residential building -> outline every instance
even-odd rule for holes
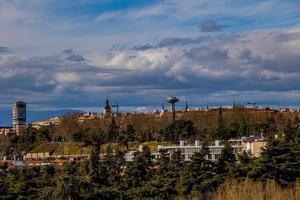
[[[90,112],[86,112],[88,113],[80,114],[78,121],[79,119],[79,122],[82,122],[87,120],[92,119],[99,117],[99,114],[98,113]]]
[[[244,150],[248,152],[251,156],[255,157],[259,157],[261,152],[262,148],[266,146],[267,142],[265,138],[262,136],[251,136],[243,140],[244,148]]]
[[[195,140],[193,144],[191,144],[186,141],[181,140],[179,144],[179,145],[166,146],[162,145],[158,145],[157,147],[157,151],[151,153],[153,157],[154,162],[161,157],[159,152],[162,150],[166,151],[170,156],[171,157],[173,153],[178,152],[182,153],[181,154],[182,160],[186,161],[190,161],[195,152],[200,152],[202,148],[202,146],[199,140]],[[225,146],[224,142],[223,142],[219,140],[215,140],[213,143],[208,146],[209,150],[209,155],[205,158],[212,161],[216,161],[220,158],[222,150]],[[239,154],[244,150],[244,145],[242,137],[241,139],[231,139],[228,141],[231,146],[234,150],[234,154],[237,156]],[[124,157],[126,161],[133,161],[134,157],[135,151],[131,151],[126,153]],[[140,146],[138,150],[138,151],[142,151],[142,147]]]
[[[13,127],[0,127],[0,135],[8,135],[9,133],[13,132]]]
[[[175,152],[180,152],[183,160],[186,161],[190,161],[194,153],[199,152],[201,151],[202,145],[201,145],[199,140],[195,140],[194,145],[189,144],[188,145],[186,141],[180,141],[180,142],[179,146],[176,145],[172,146],[168,146],[158,145],[158,151],[162,150],[166,150],[170,155],[170,156]],[[215,161],[219,159],[221,155],[222,149],[224,148],[225,144],[219,140],[215,140],[213,144],[208,145],[209,151],[209,155],[206,157],[208,160]],[[231,146],[234,150],[234,154],[236,155],[242,152],[243,150],[243,140],[241,139],[232,139],[228,141]]]
[[[40,128],[46,126],[54,125],[58,125],[61,121],[61,118],[59,117],[53,117],[55,118],[51,118],[47,120],[43,120],[33,121],[32,123],[32,127],[36,128]]]

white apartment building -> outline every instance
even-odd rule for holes
[[[158,145],[157,150],[157,152],[152,152],[153,159],[154,163],[160,156],[160,150],[166,150],[171,157],[174,152],[180,152],[183,160],[186,161],[190,161],[192,157],[195,152],[200,152],[202,147],[199,140],[196,140],[193,145],[187,144],[187,142],[185,141],[180,141],[180,145],[168,146]],[[208,155],[207,155],[206,159],[213,161],[215,161],[219,159],[221,154],[222,149],[224,148],[224,144],[220,141],[215,139],[214,143],[208,146],[210,154]],[[228,141],[230,142],[229,143],[233,148],[236,155],[242,152],[244,147],[243,144],[243,139],[232,139]],[[128,151],[124,156],[125,160],[129,162],[133,161],[134,157],[135,151]],[[142,151],[142,146],[140,146],[138,150],[138,151]]]
[[[180,142],[179,146],[168,146],[158,145],[158,151],[162,150],[166,150],[170,155],[170,156],[175,152],[181,152],[182,159],[185,161],[190,161],[192,157],[195,152],[200,152],[202,147],[199,141],[200,140],[196,140],[194,144],[195,145],[192,145],[186,144],[186,141],[180,141]],[[209,150],[209,155],[207,155],[206,159],[213,161],[215,161],[219,159],[221,155],[222,149],[224,148],[225,144],[218,140],[216,140],[213,142],[215,143],[208,146]],[[243,139],[232,139],[228,141],[231,146],[234,150],[235,156],[243,151]]]
[[[231,139],[228,141],[230,145],[233,149],[234,153],[236,156],[244,151],[248,152],[251,156],[258,157],[260,154],[261,150],[267,143],[265,139],[261,136],[251,136],[249,137],[245,137],[237,139]],[[182,140],[178,145],[167,146],[161,145],[157,145],[157,152],[152,152],[153,159],[154,163],[160,156],[160,150],[166,151],[171,157],[174,152],[181,152],[182,160],[186,161],[190,161],[192,157],[195,152],[200,152],[202,147],[199,140],[195,140],[193,144],[187,142]],[[225,146],[225,143],[219,140],[215,140],[213,143],[208,146],[209,152],[205,159],[212,161],[216,161],[220,158],[222,150]],[[130,151],[125,154],[125,161],[133,161],[135,151]],[[142,151],[142,147],[141,145],[137,151]]]

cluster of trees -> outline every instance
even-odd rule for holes
[[[81,137],[88,132],[94,132],[101,133],[107,142],[118,142],[124,144],[128,149],[128,143],[135,142],[161,141],[163,140],[177,142],[181,139],[198,139],[206,141],[217,139],[221,139],[226,140],[230,138],[253,135],[258,135],[262,134],[266,136],[280,133],[285,130],[279,125],[283,123],[286,124],[292,116],[284,117],[279,114],[274,114],[263,113],[256,121],[248,119],[251,115],[243,109],[241,110],[236,109],[230,112],[226,111],[218,110],[205,113],[199,112],[200,113],[189,112],[185,113],[174,123],[171,122],[164,118],[157,118],[151,115],[141,115],[124,117],[111,117],[100,119],[95,119],[82,122],[78,122],[78,114],[71,114],[62,118],[62,122],[57,126],[53,125],[39,129],[29,128],[21,136],[11,135],[8,141],[6,138],[0,138],[1,150],[2,153],[11,151],[12,149],[16,152],[28,151],[41,143],[54,141],[58,142],[71,141],[80,141]],[[295,123],[299,122],[299,118],[295,117],[292,121]],[[212,120],[210,122],[204,123],[205,118]],[[199,124],[202,120],[203,123]],[[208,125],[212,125],[210,128]]]
[[[200,130],[191,119],[186,120],[180,119],[164,127],[147,124],[145,131],[141,131],[141,127],[134,122],[130,123],[124,123],[118,118],[109,118],[102,120],[96,119],[79,124],[76,115],[65,116],[59,126],[44,127],[38,130],[29,127],[21,136],[12,135],[8,138],[4,138],[1,151],[17,154],[28,151],[43,142],[60,141],[75,141],[94,147],[90,159],[80,163],[70,163],[61,168],[56,168],[52,166],[47,166],[39,168],[30,167],[21,169],[15,169],[3,165],[0,171],[0,199],[21,199],[25,198],[34,199],[173,199],[180,197],[199,196],[203,198],[207,198],[222,185],[225,180],[232,179],[239,181],[249,178],[263,183],[271,179],[275,181],[282,187],[291,187],[300,181],[300,135],[299,118],[283,120],[285,124],[284,128],[280,128],[272,115],[263,120],[250,123],[243,118],[236,122],[228,124],[219,112],[219,120],[214,128]],[[170,156],[167,152],[161,152],[161,157],[154,163],[149,148],[144,147],[143,151],[136,154],[133,162],[126,163],[124,159],[124,151],[108,149],[103,157],[99,156],[101,144],[110,143],[119,143],[128,149],[131,142],[158,141],[166,141],[177,142],[182,139],[188,140],[199,139],[205,142],[200,153],[195,153],[190,162],[183,162],[179,151]],[[223,150],[219,162],[211,162],[205,159],[208,149],[205,144],[214,139],[220,139],[225,141],[231,138],[250,135],[251,134],[262,134],[268,138],[268,146],[262,151],[260,159],[252,159],[247,153],[235,157],[232,149],[228,144]],[[274,137],[275,133],[278,137]]]
[[[78,140],[83,141],[95,147],[90,159],[80,163],[68,163],[62,169],[51,166],[38,167],[28,167],[21,169],[11,169],[6,166],[2,167],[0,178],[0,198],[7,199],[21,199],[25,198],[34,199],[174,199],[179,197],[186,198],[195,195],[207,200],[220,186],[225,180],[232,179],[240,181],[247,178],[262,183],[272,180],[276,181],[281,187],[292,187],[300,182],[300,131],[298,122],[289,121],[286,126],[284,132],[276,138],[272,136],[268,136],[268,144],[261,154],[260,158],[253,159],[247,153],[234,157],[233,148],[228,145],[222,151],[220,159],[216,162],[212,162],[205,159],[209,152],[205,143],[201,151],[194,154],[190,162],[184,162],[179,152],[174,153],[170,156],[167,152],[162,151],[161,156],[155,163],[149,148],[145,146],[141,152],[137,152],[132,162],[125,162],[124,153],[118,150],[114,151],[108,148],[104,156],[99,157],[99,144],[111,140],[120,140],[123,136],[122,142],[133,140],[134,128],[129,126],[125,133],[119,133],[118,138],[107,138],[102,130],[95,131],[89,130],[73,135]],[[170,128],[177,130],[178,137],[187,137],[194,132],[189,122],[178,122],[167,127],[164,137],[169,137],[176,140],[177,136],[169,135]]]

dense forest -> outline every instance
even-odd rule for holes
[[[295,116],[283,119],[279,122],[281,116],[269,114],[265,115],[258,120],[249,120],[241,110],[232,114],[238,119],[230,121],[221,109],[212,114],[215,120],[203,129],[187,116],[179,118],[174,122],[168,121],[165,126],[155,126],[162,121],[152,119],[158,122],[150,124],[146,117],[137,122],[132,115],[130,119],[111,118],[97,119],[79,123],[75,115],[65,116],[59,126],[55,127],[51,126],[42,128],[38,130],[30,128],[20,136],[13,135],[2,141],[1,148],[6,151],[13,151],[15,154],[28,151],[43,142],[60,141],[75,141],[84,146],[89,146],[93,149],[90,158],[82,162],[71,162],[61,167],[52,166],[13,168],[6,165],[0,167],[0,199],[7,199],[237,199],[253,197],[253,189],[261,198],[255,199],[273,199],[272,194],[284,195],[289,199],[299,199],[300,169],[300,133],[299,118]],[[124,148],[116,149],[106,148],[104,154],[100,154],[101,145],[116,143],[127,148],[131,143],[149,141],[168,141],[177,142],[182,139],[191,140],[200,138],[203,143],[201,152],[195,153],[190,162],[183,162],[179,151],[169,156],[167,152],[160,151],[161,157],[154,163],[149,147],[144,146],[142,152],[136,152],[133,162],[125,162],[124,155]],[[215,163],[204,159],[209,152],[207,146],[208,142],[214,139],[220,139],[226,142],[229,138],[249,135],[253,133],[263,134],[268,141],[259,158],[253,158],[245,152],[237,157],[234,156],[233,149],[229,144],[223,148],[220,159]],[[139,128],[145,119],[144,132]],[[237,196],[230,196],[230,192]]]

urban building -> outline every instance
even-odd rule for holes
[[[91,153],[89,148],[80,147],[80,145],[76,143],[66,143],[52,142],[50,143],[45,143],[41,144],[34,149],[27,153],[23,155],[23,160],[25,160],[27,165],[61,165],[67,162],[74,161],[79,162],[90,157],[90,153]]]
[[[103,113],[104,116],[108,116],[112,114],[111,109],[109,102],[108,97],[107,97],[105,105],[102,113]]]
[[[90,119],[94,119],[100,116],[99,115],[98,113],[90,112],[86,112],[88,113],[80,114],[80,115],[78,119],[79,122],[83,122]]]
[[[26,103],[22,102],[23,101],[18,101],[13,104],[13,129],[18,136],[26,127]]]
[[[53,117],[55,118],[51,118],[47,120],[43,120],[33,121],[32,123],[32,127],[35,128],[39,129],[40,128],[46,126],[55,125],[59,125],[60,121],[61,123],[61,118],[59,117]]]
[[[259,157],[262,149],[267,143],[263,137],[259,136],[251,136],[247,138],[246,137],[235,139],[231,139],[228,141],[230,146],[233,148],[234,153],[236,156],[244,151],[248,152],[252,156]],[[177,152],[181,153],[182,160],[186,161],[190,161],[195,152],[201,152],[202,146],[199,140],[195,140],[193,144],[187,142],[182,140],[178,145],[167,146],[161,145],[157,145],[157,151],[152,153],[154,163],[160,156],[160,151],[163,150],[167,152],[171,157],[173,153]],[[206,159],[214,162],[220,159],[222,150],[225,146],[225,143],[219,140],[215,140],[213,143],[208,145],[209,153],[206,157]],[[125,161],[133,161],[134,157],[135,151],[130,151],[125,154]],[[142,151],[140,146],[138,151]]]
[[[0,127],[0,135],[8,135],[9,133],[13,132],[13,127]]]
[[[261,152],[262,148],[266,146],[267,142],[264,137],[260,136],[251,136],[243,140],[244,148],[244,150],[248,152],[251,156],[255,157],[259,157]]]
[[[187,142],[185,141],[180,141],[180,145],[168,146],[158,145],[158,151],[162,150],[166,150],[170,155],[170,156],[175,152],[180,152],[183,160],[186,161],[190,161],[194,153],[199,152],[201,151],[202,147],[202,146],[199,140],[195,140],[194,145],[187,144]],[[219,140],[215,140],[213,145],[212,143],[208,146],[209,150],[209,155],[207,155],[206,159],[213,161],[215,161],[219,159],[221,155],[222,149],[224,148],[225,144]],[[234,154],[236,155],[242,152],[243,150],[243,140],[241,139],[232,139],[228,141],[231,146],[234,150]]]

